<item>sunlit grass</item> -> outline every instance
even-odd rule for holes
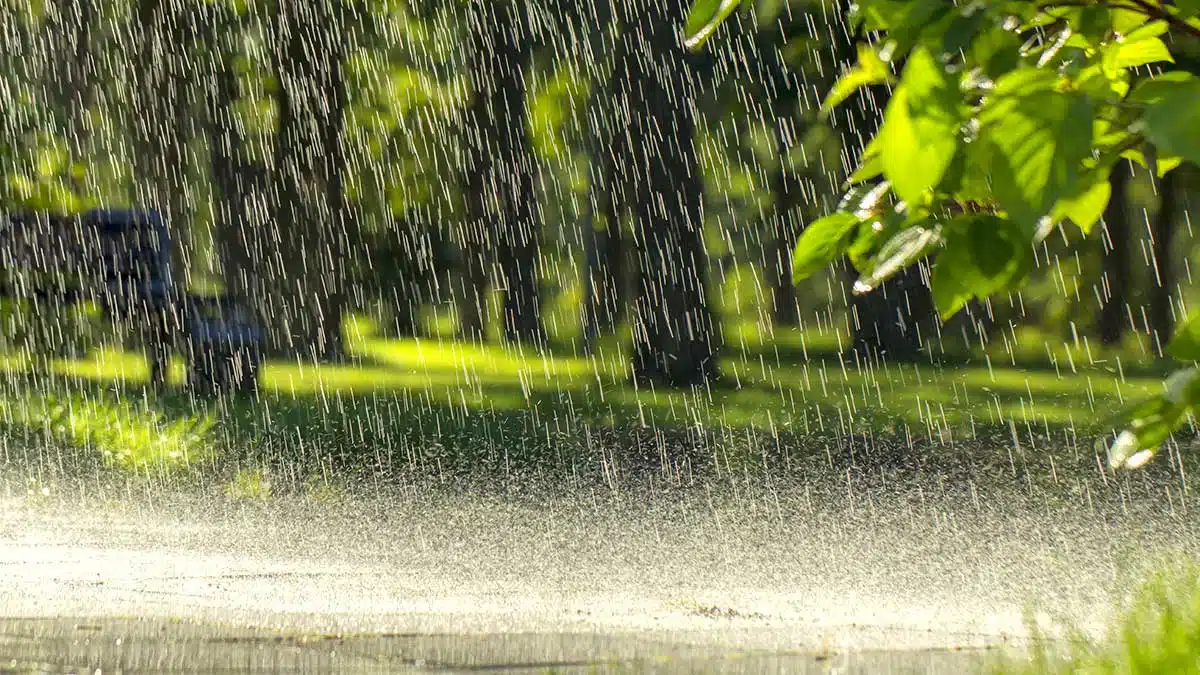
[[[59,391],[46,387],[24,387],[7,391],[0,398],[0,426],[17,427],[32,432],[31,442],[56,442],[93,450],[107,464],[126,470],[168,469],[189,464],[205,457],[208,451],[206,440],[214,422],[208,415],[170,417],[157,410],[146,399]]]
[[[1118,617],[1100,640],[1087,639],[1081,631],[1067,628],[1072,639],[1062,642],[1036,639],[1025,660],[1007,659],[990,667],[987,671],[992,675],[1154,675],[1200,673],[1200,565],[1190,561],[1181,565],[1168,565],[1138,586],[1129,602],[1120,602]]]
[[[1159,390],[1162,381],[1154,374],[1116,376],[1093,364],[1076,370],[1003,366],[980,357],[961,365],[857,363],[833,349],[815,350],[808,360],[796,346],[837,338],[832,331],[781,331],[771,338],[747,321],[741,348],[728,350],[722,360],[725,382],[686,391],[634,385],[629,378],[627,351],[613,338],[601,342],[593,358],[558,349],[542,350],[493,343],[475,344],[443,339],[387,339],[365,318],[347,321],[345,334],[350,360],[320,365],[272,360],[261,371],[261,401],[194,401],[178,390],[159,400],[141,393],[148,374],[142,355],[113,348],[95,349],[84,358],[43,360],[21,353],[4,354],[0,366],[21,384],[3,394],[7,424],[46,430],[54,439],[98,453],[115,466],[181,465],[209,451],[216,457],[237,446],[281,449],[300,444],[315,453],[368,456],[401,449],[409,455],[459,453],[468,464],[472,445],[505,445],[520,437],[514,451],[534,456],[551,446],[554,433],[575,433],[585,426],[617,429],[646,426],[683,430],[743,429],[804,437],[865,434],[946,441],[969,440],[986,431],[992,437],[1102,433],[1118,408]],[[50,414],[52,396],[71,401],[71,415]],[[63,383],[88,381],[94,393],[63,392]],[[183,365],[177,358],[171,365],[171,383],[183,383]],[[217,420],[220,438],[206,430],[201,419]]]

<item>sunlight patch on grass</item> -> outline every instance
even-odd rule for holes
[[[170,469],[182,466],[203,458],[207,452],[206,438],[214,423],[212,418],[204,416],[168,418],[153,408],[144,400],[106,396],[56,393],[44,390],[26,389],[6,392],[0,398],[0,425],[11,428],[22,427],[46,438],[96,451],[107,464],[126,469]]]

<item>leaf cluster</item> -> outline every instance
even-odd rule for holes
[[[859,39],[856,62],[845,69],[822,103],[821,113],[827,116],[866,87],[886,88],[890,93],[880,128],[861,153],[838,209],[804,228],[794,253],[793,272],[796,283],[846,255],[859,273],[854,292],[866,293],[919,260],[930,266],[933,300],[942,319],[952,317],[972,299],[1018,288],[1034,265],[1034,247],[1058,226],[1071,225],[1088,234],[1103,215],[1111,196],[1108,177],[1119,160],[1135,160],[1161,177],[1186,161],[1200,164],[1200,76],[1175,66],[1175,45],[1200,39],[1200,2],[1147,0],[1047,1],[991,0],[951,3],[940,0],[861,0],[851,5],[845,19]],[[1130,427],[1110,450],[1114,467],[1141,464],[1200,402],[1194,369],[1173,376],[1162,396],[1132,411]],[[687,21],[692,45],[702,43],[739,2],[700,0]],[[1182,328],[1169,349],[1178,359],[1200,360],[1200,325],[1195,320]]]

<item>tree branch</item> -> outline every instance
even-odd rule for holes
[[[1169,27],[1183,32],[1194,38],[1200,38],[1200,27],[1192,24],[1168,12],[1161,6],[1156,6],[1148,0],[1125,0],[1121,2],[1101,0],[1053,0],[1037,5],[1039,10],[1074,7],[1090,7],[1098,4],[1113,9],[1123,9],[1140,13],[1150,18],[1165,21]]]
[[[1165,21],[1170,27],[1178,29],[1189,34],[1195,38],[1200,38],[1200,28],[1167,12],[1163,7],[1154,5],[1146,0],[1126,0],[1134,5],[1134,7],[1124,7],[1127,9],[1133,9],[1138,10],[1150,17]]]

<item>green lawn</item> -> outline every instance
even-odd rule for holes
[[[702,436],[745,449],[762,442],[739,443],[735,438],[791,439],[792,445],[820,446],[803,440],[871,436],[924,441],[944,445],[989,438],[1053,439],[1104,433],[1117,409],[1160,388],[1160,374],[1149,361],[1092,354],[1085,345],[1057,345],[1041,359],[993,345],[993,352],[936,364],[878,366],[842,359],[835,348],[845,337],[826,331],[768,336],[754,323],[726,334],[731,347],[721,363],[727,378],[720,386],[690,391],[636,388],[629,383],[624,353],[613,343],[602,346],[593,359],[558,351],[550,355],[499,345],[480,346],[441,340],[390,340],[377,336],[367,321],[351,321],[347,329],[350,363],[317,366],[272,362],[263,372],[260,402],[198,402],[179,391],[154,401],[144,396],[145,364],[136,353],[97,349],[86,358],[37,364],[27,355],[11,354],[0,363],[10,376],[0,412],[11,433],[42,439],[48,436],[129,467],[163,466],[216,454],[254,452],[394,465],[495,470],[571,461],[571,452],[596,453],[591,435],[651,428],[678,436]],[[172,378],[180,383],[183,364],[175,363]],[[1029,336],[1012,344],[1034,344]]]

